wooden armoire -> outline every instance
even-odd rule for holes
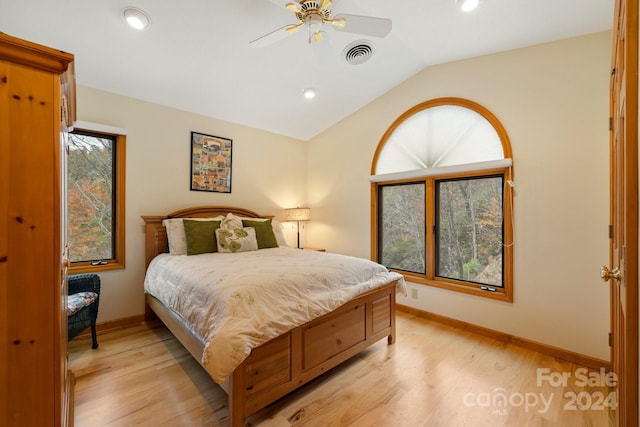
[[[73,72],[73,55],[0,33],[0,354],[0,426],[72,426],[73,378],[67,367],[66,285],[66,155],[66,129],[73,123],[75,114],[75,90]]]

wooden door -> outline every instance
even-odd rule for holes
[[[617,390],[618,408],[616,412],[619,426],[638,426],[638,195],[638,30],[638,0],[616,0],[613,34],[611,85],[610,159],[611,165],[611,220],[610,269],[602,268],[602,279],[610,282],[610,294],[612,338],[612,367],[618,379]]]

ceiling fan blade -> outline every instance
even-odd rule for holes
[[[301,10],[298,4],[296,3],[287,3],[285,7],[295,13],[299,13]]]
[[[324,10],[330,7],[332,4],[333,3],[332,0],[323,0],[320,5],[320,10]]]
[[[293,24],[286,27],[285,30],[287,33],[292,34],[299,30],[304,24],[305,23],[300,23],[298,24]]]
[[[288,25],[280,28],[258,38],[254,40],[249,43],[250,47],[259,48],[269,45],[285,38],[290,34],[296,31],[303,25],[299,24],[297,25]]]
[[[336,30],[352,33],[378,37],[385,37],[391,30],[392,26],[392,22],[390,19],[356,15],[341,14],[335,16],[332,23]]]

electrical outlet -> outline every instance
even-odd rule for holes
[[[412,288],[411,291],[411,298],[413,299],[417,299],[418,297],[418,290],[416,288]]]

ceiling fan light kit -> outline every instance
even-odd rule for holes
[[[336,30],[351,33],[377,37],[385,37],[391,31],[392,23],[390,19],[367,16],[341,14],[333,16],[332,0],[301,0],[288,3],[285,7],[294,13],[298,23],[284,26],[254,40],[249,43],[252,47],[263,47],[281,39],[286,35],[294,33],[303,26],[308,26],[308,43],[319,43],[323,41],[325,24]],[[278,5],[280,0],[270,0]]]

